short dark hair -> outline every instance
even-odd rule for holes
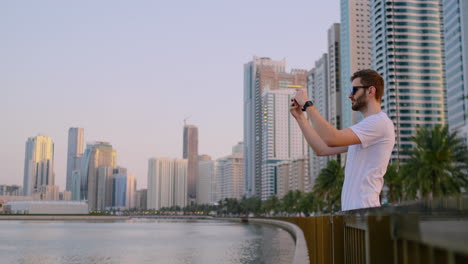
[[[352,75],[351,80],[352,81],[357,78],[360,78],[360,80],[363,86],[373,86],[376,88],[376,92],[375,97],[378,102],[381,102],[384,90],[384,81],[381,75],[377,72],[371,69],[364,69],[356,72]]]

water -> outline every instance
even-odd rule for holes
[[[294,242],[290,234],[279,228],[267,225],[245,224],[211,220],[197,221],[178,221],[146,219],[132,219],[127,221],[109,222],[62,221],[0,221],[0,263],[46,264],[53,263],[67,264],[84,263],[121,263],[202,264],[253,264],[266,263],[270,264],[291,263],[293,258]]]

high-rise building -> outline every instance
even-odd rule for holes
[[[405,148],[411,148],[415,145],[411,140],[418,126],[445,124],[444,90],[444,77],[442,11],[441,0],[411,1],[383,0],[371,0],[372,61],[374,69],[381,74],[385,82],[385,89],[382,102],[382,108],[395,124],[396,132],[396,145],[392,155],[393,160],[405,159],[401,150]]]
[[[136,197],[137,209],[142,210],[147,210],[147,189],[142,189],[137,191],[136,192]]]
[[[35,196],[37,200],[44,200],[55,201],[59,200],[59,196],[60,192],[59,191],[59,187],[55,185],[43,185],[41,186],[40,186],[38,191],[36,192],[36,196]]]
[[[363,117],[357,112],[351,110],[351,103],[348,97],[351,89],[351,83],[350,78],[355,71],[371,68],[371,49],[370,14],[370,0],[341,0],[341,10],[340,15],[341,19],[340,30],[340,68],[341,75],[340,79],[342,94],[341,92],[342,128],[347,128],[358,122]]]
[[[29,138],[26,142],[24,171],[23,192],[23,196],[32,196],[34,192],[39,192],[44,189],[43,186],[54,185],[55,183],[55,177],[53,168],[54,162],[54,144],[51,138],[43,135],[38,135],[38,136]]]
[[[117,173],[113,175],[113,207],[124,209],[129,209],[136,208],[137,204],[136,203],[136,181],[134,175],[127,173]]]
[[[242,141],[240,142],[239,142],[234,146],[232,148],[232,152],[233,154],[238,153],[243,153],[244,149],[244,145]]]
[[[329,28],[328,33],[328,75],[329,85],[327,93],[328,100],[328,121],[334,126],[338,129],[342,129],[342,106],[341,75],[340,77],[341,71],[340,40],[340,24],[336,23]]]
[[[0,185],[0,196],[22,196],[23,194],[22,187],[17,185]]]
[[[168,207],[175,206],[186,207],[188,199],[187,195],[187,187],[188,161],[185,159],[159,158],[150,158],[148,165],[148,179],[147,202],[148,209],[155,209],[157,210],[163,207]]]
[[[308,79],[308,93],[316,108],[325,119],[330,122],[331,118],[331,114],[329,106],[331,97],[329,96],[330,86],[329,71],[328,54],[324,53],[320,59],[315,62],[315,67],[309,72]],[[322,169],[325,168],[328,162],[333,157],[329,156],[317,156],[310,147],[309,151],[310,177],[313,183]],[[331,124],[335,126],[337,124]]]
[[[284,161],[276,165],[277,174],[278,182],[278,190],[277,197],[280,198],[284,197],[289,191],[294,190],[298,190],[304,192],[311,192],[312,188],[308,171],[308,160],[306,156],[288,161]]]
[[[116,166],[116,152],[108,142],[97,142],[92,144],[88,144],[84,153],[82,161],[81,178],[81,199],[88,200],[89,209],[90,211],[103,210],[112,206],[112,196],[113,192],[112,185],[112,179],[113,171]]]
[[[261,133],[261,123],[262,109],[260,104],[262,91],[261,83],[258,82],[258,68],[269,68],[274,72],[285,72],[286,64],[286,60],[274,61],[269,58],[261,58],[254,56],[252,61],[244,64],[244,136],[244,179],[245,191],[248,196],[261,196],[261,147],[260,143]]]
[[[264,89],[262,103],[263,107],[262,130],[262,140],[261,144],[263,148],[262,152],[261,167],[262,165],[261,176],[262,190],[261,199],[265,200],[277,195],[278,187],[277,185],[278,181],[276,173],[276,165],[280,162],[306,156],[308,152],[308,145],[296,121],[291,115],[289,111],[290,103],[296,91],[288,86],[277,90]],[[292,85],[296,88],[300,85]]]
[[[188,205],[188,159],[175,159],[174,162],[174,201],[173,205],[178,206],[182,208]],[[197,171],[198,169],[198,161],[197,163]],[[197,173],[198,176],[198,170]]]
[[[447,109],[447,119],[450,131],[457,131],[467,144],[468,142],[468,2],[464,0],[443,0],[445,54],[446,76],[446,81],[447,87],[446,91]]]
[[[197,187],[197,204],[211,204],[217,201],[212,199],[214,197],[213,193],[216,189],[215,166],[215,161],[211,160],[204,160],[199,162],[199,169]]]
[[[253,57],[253,60],[244,65],[244,158],[244,178],[245,192],[247,196],[256,196],[260,197],[262,194],[262,153],[263,149],[262,144],[262,123],[263,113],[262,96],[265,89],[272,90],[285,89],[292,86],[305,87],[307,75],[306,71],[302,70],[293,70],[289,73],[285,72],[286,64],[286,60],[274,61],[269,58],[265,58]]]
[[[218,201],[222,199],[229,198],[241,199],[244,195],[244,188],[243,165],[243,153],[235,153],[217,160],[218,165],[215,172],[217,180],[219,181],[220,192]]]
[[[81,175],[80,170],[74,170],[72,173],[72,186],[70,191],[71,191],[72,198],[71,199],[75,201],[77,201],[81,200],[81,180]]]
[[[68,133],[68,139],[67,162],[66,186],[66,190],[70,191],[72,190],[73,176],[73,171],[80,170],[81,162],[81,158],[83,154],[84,148],[84,128],[70,127]]]
[[[196,186],[198,170],[198,128],[193,125],[189,125],[185,124],[183,132],[183,159],[187,159],[188,163],[187,174],[188,187],[187,191],[188,195],[189,202],[196,202]]]

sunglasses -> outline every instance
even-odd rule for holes
[[[352,89],[350,89],[350,93],[353,95],[355,95],[355,94],[358,90],[358,89],[362,88],[366,89],[372,86],[352,86]]]

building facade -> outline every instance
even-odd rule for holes
[[[113,207],[122,209],[126,210],[135,208],[137,207],[136,198],[136,180],[133,174],[126,173],[118,173],[113,175]]]
[[[199,162],[199,171],[198,176],[199,176],[197,184],[197,204],[211,204],[217,201],[214,200],[217,184],[215,172],[215,161],[211,160],[204,160]]]
[[[112,206],[112,197],[113,193],[112,186],[112,179],[113,171],[116,166],[116,152],[108,142],[97,142],[92,144],[88,144],[84,153],[82,161],[81,176],[81,200],[88,200],[89,210],[92,211],[100,211]]]
[[[370,12],[370,0],[340,0],[340,7],[341,8],[340,15],[341,19],[340,28],[340,79],[342,94],[341,92],[342,128],[347,128],[358,122],[362,117],[359,112],[351,111],[351,103],[348,97],[352,88],[350,78],[355,71],[371,68],[371,51]]]
[[[312,185],[310,181],[309,172],[308,173],[309,166],[308,164],[309,160],[306,156],[288,161],[284,161],[276,165],[276,171],[278,179],[278,192],[277,197],[281,199],[283,197],[290,191],[298,190],[302,192],[312,192]]]
[[[227,198],[234,198],[240,200],[244,195],[244,187],[243,164],[243,153],[235,153],[217,160],[218,165],[216,171],[219,182],[220,192],[220,200]]]
[[[0,196],[21,196],[23,195],[23,191],[21,186],[15,185],[2,185],[4,184],[0,185]]]
[[[300,157],[306,156],[308,152],[308,145],[296,121],[289,112],[290,103],[295,93],[295,88],[300,85],[290,85],[280,89],[274,90],[265,89],[263,93],[262,103],[263,107],[262,130],[262,155],[261,164],[262,168],[261,173],[262,192],[261,197],[264,201],[278,194],[278,180],[275,169],[277,164],[286,160],[291,160]]]
[[[303,70],[293,70],[289,73],[285,71],[286,65],[286,60],[276,61],[266,58],[253,57],[253,60],[244,65],[244,152],[244,178],[245,192],[247,196],[262,196],[262,157],[263,145],[262,147],[263,125],[262,121],[263,117],[263,92],[266,90],[273,90],[302,87],[306,87],[307,72]]]
[[[38,136],[29,138],[26,142],[24,171],[23,188],[23,196],[32,196],[36,192],[41,192],[43,186],[53,185],[55,184],[54,163],[54,145],[53,141],[50,137],[39,135]]]
[[[447,119],[450,131],[457,131],[460,137],[464,139],[465,143],[468,143],[468,2],[463,0],[443,0],[443,12],[445,51],[446,81]]]
[[[66,183],[66,190],[71,191],[73,190],[73,171],[80,171],[81,163],[81,158],[84,152],[84,128],[70,127],[68,133],[68,139],[67,160]]]
[[[444,75],[444,59],[442,9],[440,0],[415,1],[371,0],[371,9],[372,55],[373,68],[383,76],[386,85],[382,102],[382,109],[393,120],[396,130],[396,145],[392,154],[392,160],[405,160],[402,149],[411,148],[415,145],[411,139],[418,126],[431,126],[437,124],[445,124]]]
[[[185,207],[188,201],[188,160],[184,159],[160,158],[150,158],[148,165],[148,179],[147,202],[148,209],[152,209],[159,210],[159,208],[176,206]]]
[[[196,195],[197,189],[196,182],[197,184],[198,164],[198,128],[193,125],[185,125],[183,132],[183,159],[187,159],[188,164],[187,171],[188,174],[187,177],[188,186],[187,193],[189,201],[194,202],[196,201]]]

